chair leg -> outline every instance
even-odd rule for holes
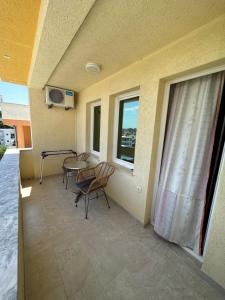
[[[82,194],[80,191],[75,200],[75,204],[76,208],[78,205],[77,205],[79,201],[82,196]]]
[[[86,195],[84,196],[85,206],[85,216],[86,214],[86,205],[87,207],[86,202],[87,202]]]
[[[67,191],[68,183],[68,172],[66,170],[66,189]]]
[[[109,202],[105,191],[103,188],[103,192],[108,206],[109,209],[110,207]]]
[[[85,218],[87,219],[88,214],[89,202],[90,198],[89,200],[89,196],[88,194],[87,205],[85,204],[86,210],[85,211],[86,215]],[[85,194],[85,202],[86,204],[86,197],[87,197]]]

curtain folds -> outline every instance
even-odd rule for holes
[[[199,245],[201,238],[201,229],[204,212],[205,199],[214,139],[223,86],[224,82],[224,72],[221,72],[178,83],[172,86],[170,94],[168,115],[159,182],[155,206],[154,224],[154,228],[157,233],[164,238],[170,241],[189,248],[199,254]]]

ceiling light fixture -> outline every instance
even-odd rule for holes
[[[6,54],[2,56],[4,57],[3,58],[7,59],[11,59],[11,56]]]
[[[85,67],[86,71],[90,73],[99,73],[101,70],[100,64],[99,66],[97,63],[90,62],[86,64]]]

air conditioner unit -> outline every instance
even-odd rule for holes
[[[64,89],[50,86],[47,86],[45,87],[46,103],[48,106],[50,108],[54,106],[61,107],[65,108],[66,110],[69,109],[74,108],[74,92],[71,90]]]

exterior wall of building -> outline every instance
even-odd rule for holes
[[[32,145],[30,129],[30,106],[26,105],[17,104],[11,103],[1,102],[0,105],[2,112],[2,120],[5,125],[14,126],[16,127],[17,143],[18,148],[30,148]]]
[[[100,160],[112,160],[114,117],[114,100],[116,95],[131,90],[140,90],[140,104],[136,143],[134,172],[118,165],[114,175],[109,183],[107,191],[109,195],[143,224],[149,223],[150,217],[157,154],[165,81],[216,66],[225,64],[225,41],[224,37],[225,27],[225,20],[223,16],[159,51],[152,55],[141,60],[100,82],[82,91],[79,95],[79,103],[75,114],[74,110],[66,112],[61,109],[48,110],[44,102],[41,90],[30,90],[30,99],[33,143],[32,160],[33,164],[23,169],[23,177],[33,172],[36,177],[39,173],[39,164],[40,152],[44,150],[54,150],[64,148],[76,148],[79,152],[87,151],[90,137],[89,133],[89,103],[97,99],[101,99],[101,115]],[[225,251],[220,241],[225,235],[225,228],[224,223],[225,207],[221,203],[225,196],[224,194],[216,198],[215,213],[219,209],[220,213],[213,217],[212,224],[213,232],[220,232],[219,236],[215,235],[214,239],[209,240],[208,246],[211,255],[206,255],[203,265],[204,272],[208,274],[225,287],[223,278],[221,278],[225,272]],[[55,158],[49,159],[46,168],[45,174],[49,175],[60,171],[62,160]],[[25,163],[28,153],[24,152],[22,157]],[[225,179],[225,175],[222,171],[220,185]],[[213,268],[216,261],[217,269]]]
[[[29,105],[16,104],[14,103],[1,102],[0,105],[2,112],[2,118],[5,119],[21,120],[25,120],[29,121],[30,119],[30,109]]]
[[[79,102],[77,112],[77,149],[80,151],[86,151],[89,137],[87,134],[87,104],[96,99],[101,99],[102,110],[101,129],[101,147],[100,160],[112,160],[113,131],[114,109],[114,99],[116,94],[135,89],[140,88],[140,105],[136,144],[134,171],[133,173],[123,167],[117,166],[117,170],[109,183],[107,193],[134,216],[144,224],[148,223],[150,219],[158,145],[161,116],[165,82],[170,79],[173,79],[225,63],[225,41],[224,37],[225,27],[225,17],[205,26],[186,37],[148,57],[124,69],[110,77],[82,91],[79,95]],[[203,270],[224,287],[225,259],[224,243],[221,243],[221,239],[225,236],[225,228],[223,218],[225,214],[225,207],[222,203],[225,196],[221,188],[221,196],[216,198],[215,212],[219,212],[212,220],[212,230],[215,238],[209,240],[208,247],[210,255],[206,255],[203,265]],[[225,181],[225,176],[223,171],[220,184]]]
[[[2,130],[0,130],[0,145],[4,145],[4,131]]]
[[[180,77],[181,75],[190,74],[215,65],[222,64],[225,60],[225,41],[223,38],[225,26],[225,18],[223,17],[195,31],[186,37],[150,56],[124,69],[110,77],[84,90],[79,94],[79,98],[77,112],[77,147],[78,151],[86,151],[89,138],[89,134],[87,134],[87,104],[96,99],[101,99],[101,148],[100,159],[112,161],[114,109],[114,102],[115,96],[126,91],[140,89],[140,103],[137,132],[134,169],[134,174],[129,170],[118,166],[117,170],[110,183],[108,191],[112,198],[116,200],[134,216],[143,223],[149,222],[153,189],[158,139],[157,131],[160,126],[161,115],[160,110],[162,106],[164,87],[165,82],[169,79]],[[140,194],[140,187],[142,191]]]
[[[31,118],[33,146],[32,153],[29,151],[22,151],[22,161],[25,162],[27,157],[30,162],[33,162],[28,166],[22,166],[22,171],[23,177],[31,177],[32,175],[39,178],[40,172],[40,155],[42,151],[47,150],[75,149],[75,129],[76,125],[75,110],[70,110],[66,111],[62,108],[56,107],[49,109],[45,102],[45,96],[42,89],[30,89],[29,93],[30,101]],[[50,175],[60,173],[62,172],[62,163],[65,156],[56,156],[54,157],[47,157],[45,160],[44,175]]]
[[[225,193],[225,153],[224,151],[222,163],[220,168],[220,172],[221,172],[219,177],[217,193],[215,195],[216,200],[214,206],[212,210],[212,220],[211,225],[209,229],[209,235],[208,242],[206,246],[206,250],[205,257],[202,269],[207,274],[225,288],[225,237],[224,239],[225,233],[224,217],[225,215],[225,203],[224,199]]]
[[[20,150],[20,172],[21,178],[27,178],[25,179],[33,178],[34,176],[34,167],[33,150],[31,149],[22,149],[24,150]],[[38,173],[37,176],[38,178]]]
[[[31,131],[30,124],[28,125],[23,126],[24,142],[24,148],[28,148],[32,147],[31,135]]]
[[[15,147],[16,145],[16,133],[15,129],[7,129],[5,128],[3,129],[4,128],[0,129],[0,145],[5,145],[9,147]]]
[[[3,119],[3,123],[6,125],[11,126],[15,126],[16,130],[17,142],[17,147],[20,148],[28,148],[32,147],[31,135],[30,128],[30,121],[24,120],[17,120],[7,119]]]
[[[1,77],[7,82],[14,82],[18,84],[26,84],[28,76],[29,69],[36,30],[40,4],[41,0],[26,1],[28,0],[19,1],[19,5],[14,1],[1,1],[1,13],[0,34],[1,38],[0,49],[1,56],[0,57],[0,69]],[[12,56],[10,63],[4,61],[3,53],[6,53]]]

